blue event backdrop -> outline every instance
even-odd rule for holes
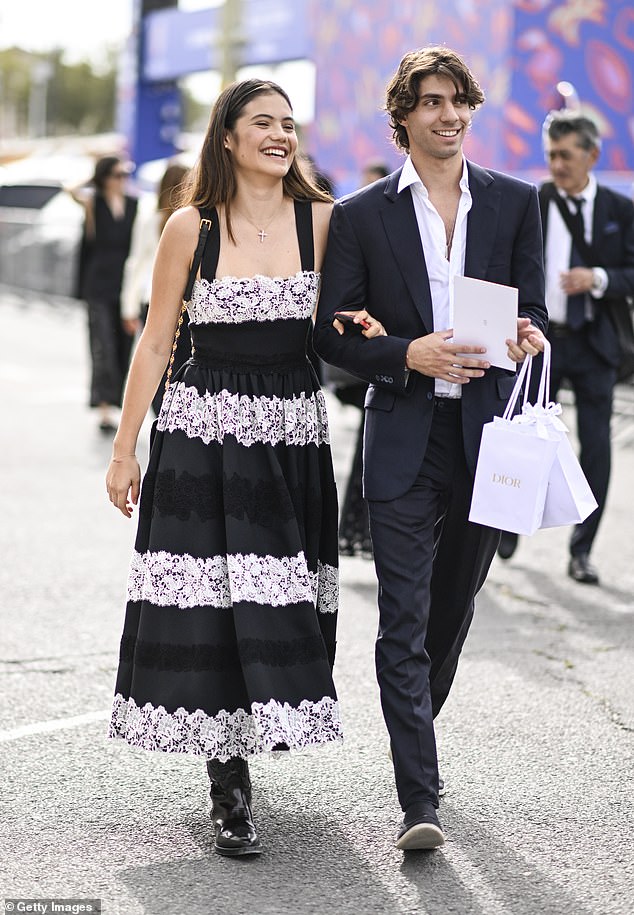
[[[381,111],[387,82],[405,51],[431,43],[449,45],[463,54],[483,87],[488,100],[476,116],[465,148],[468,155],[486,166],[529,176],[545,173],[541,143],[541,125],[549,109],[563,105],[555,86],[561,79],[573,83],[583,106],[597,121],[604,139],[600,169],[621,172],[634,169],[634,123],[632,91],[634,36],[634,5],[626,0],[402,0],[396,5],[390,0],[294,0],[293,4],[276,0],[243,0],[244,64],[265,63],[304,55],[316,62],[316,121],[305,130],[304,144],[322,169],[334,179],[339,194],[356,188],[364,163],[378,158],[395,167],[402,159],[391,144],[387,116]],[[145,45],[151,53],[138,69],[145,94],[153,79],[167,80],[216,65],[212,37],[218,27],[219,8],[189,13],[169,10],[150,14],[145,24]],[[292,99],[294,86],[285,86]]]
[[[477,114],[465,148],[468,155],[484,165],[518,174],[545,173],[540,128],[548,111],[564,104],[555,87],[561,79],[573,83],[583,106],[597,121],[604,139],[600,168],[621,171],[634,169],[634,120],[632,100],[632,66],[634,59],[634,5],[626,0],[426,0],[402,0],[397,6],[389,0],[360,3],[356,0],[309,0],[309,19],[314,23],[313,56],[318,65],[316,119],[309,132],[309,142],[321,168],[333,176],[341,193],[353,188],[364,162],[378,157],[395,166],[401,160],[389,144],[390,133],[385,115],[380,111],[386,83],[406,50],[432,43],[449,45],[463,54],[483,87],[488,100]]]

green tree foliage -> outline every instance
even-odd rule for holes
[[[114,53],[109,57],[107,65],[97,72],[89,62],[68,64],[63,61],[61,50],[46,55],[29,53],[17,48],[0,51],[0,103],[3,109],[5,123],[12,126],[17,135],[27,134],[29,105],[33,85],[38,79],[38,65],[41,73],[42,64],[47,65],[49,76],[46,89],[47,133],[51,135],[62,135],[68,133],[89,134],[112,131],[114,127],[116,91],[116,57]]]
[[[117,52],[112,51],[99,69],[86,61],[73,64],[64,63],[62,50],[58,50],[45,55],[28,52],[18,48],[0,50],[0,125],[4,125],[5,139],[11,136],[24,137],[29,135],[29,107],[32,102],[33,86],[42,80],[42,71],[46,72],[46,131],[48,136],[62,136],[68,134],[90,135],[114,130],[116,106]],[[210,109],[195,99],[187,90],[183,90],[183,129],[205,131]]]

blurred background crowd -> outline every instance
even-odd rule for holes
[[[445,43],[463,53],[481,80],[487,99],[466,144],[467,155],[484,165],[539,182],[546,176],[540,130],[548,110],[578,106],[596,122],[603,142],[597,175],[600,182],[631,196],[634,165],[633,61],[634,17],[631,3],[621,0],[433,0],[426,3],[352,3],[347,0],[179,0],[113,0],[107,4],[88,5],[72,0],[45,7],[1,1],[0,6],[0,282],[53,294],[72,295],[77,291],[77,258],[84,212],[64,189],[89,182],[99,156],[117,155],[131,174],[125,190],[136,197],[154,193],[169,161],[190,166],[196,156],[213,101],[223,83],[254,74],[275,79],[291,94],[304,152],[336,196],[365,184],[364,168],[374,163],[392,169],[399,164],[381,108],[386,80],[406,49],[424,44]]]
[[[89,398],[103,432],[113,432],[132,342],[142,323],[147,305],[153,251],[174,199],[170,195],[196,159],[212,105],[222,86],[253,74],[278,81],[293,100],[304,166],[335,198],[379,178],[400,164],[382,107],[386,82],[405,50],[427,44],[446,44],[463,54],[480,79],[487,99],[464,146],[467,155],[481,164],[539,183],[548,175],[542,144],[542,123],[551,109],[574,109],[592,118],[603,141],[596,173],[598,182],[632,198],[634,171],[634,7],[626,0],[430,0],[425,3],[333,0],[112,0],[107,5],[70,0],[37,7],[0,0],[0,286],[87,302],[92,369]],[[360,486],[362,421],[348,490],[342,500],[341,551],[372,555]],[[346,374],[323,367],[323,379],[343,404],[362,413],[365,386]],[[94,308],[95,291],[107,277],[108,307]],[[86,273],[88,247],[92,260]]]

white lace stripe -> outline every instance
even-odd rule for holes
[[[310,573],[313,592],[313,599],[319,612],[326,613],[335,613],[338,611],[339,599],[339,569],[336,567],[318,562],[318,571],[315,573]]]
[[[247,278],[223,277],[210,282],[204,278],[196,281],[188,307],[191,324],[220,323],[237,324],[250,321],[260,322],[290,319],[304,319],[311,316],[316,305],[320,274],[310,271],[301,271],[290,277],[270,277],[262,275]]]
[[[282,742],[294,751],[342,739],[343,735],[338,702],[327,695],[317,702],[304,700],[296,707],[272,699],[265,704],[252,703],[250,713],[241,708],[232,713],[222,710],[216,716],[209,716],[200,709],[190,712],[183,708],[169,714],[163,706],[155,707],[148,702],[140,708],[134,700],[115,695],[108,737],[126,740],[129,745],[147,750],[200,755],[225,761],[233,756],[247,757],[254,754],[269,751]]]
[[[157,606],[175,606],[181,609],[206,606],[229,608],[240,601],[272,606],[283,606],[312,601],[320,612],[336,612],[338,607],[338,568],[320,563],[316,573],[308,571],[303,551],[292,557],[259,556],[255,554],[233,554],[199,558],[186,554],[175,554],[164,551],[139,553],[133,550],[127,590],[128,600],[135,602],[145,600]]]
[[[240,444],[249,447],[255,443],[299,445],[330,443],[325,399],[321,390],[307,396],[304,392],[291,398],[241,395],[224,389],[216,393],[206,391],[201,395],[195,386],[186,387],[182,381],[173,386],[173,394],[165,397],[158,421],[158,428],[163,431],[183,430],[189,438],[199,438],[206,444],[212,441],[222,442],[227,434],[234,436]]]

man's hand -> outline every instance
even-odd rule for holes
[[[574,267],[568,271],[565,271],[560,274],[560,284],[563,292],[567,295],[574,295],[586,293],[592,290],[594,276],[592,268],[580,267]]]
[[[406,357],[406,365],[408,369],[417,371],[425,376],[441,379],[452,383],[465,384],[472,378],[480,378],[490,366],[489,362],[474,357],[469,354],[483,354],[486,348],[446,342],[454,336],[451,329],[430,334],[413,340],[409,345]]]
[[[506,339],[508,349],[507,354],[511,360],[517,363],[523,362],[527,355],[535,356],[544,350],[545,338],[541,331],[532,324],[529,318],[517,318],[517,340]]]

